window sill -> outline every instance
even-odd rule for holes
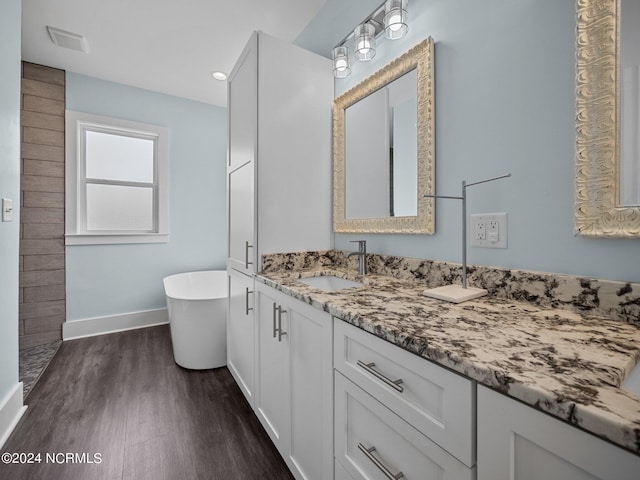
[[[69,246],[76,245],[97,245],[120,244],[140,244],[163,243],[168,243],[169,239],[169,234],[148,233],[150,234],[65,234],[65,245]]]

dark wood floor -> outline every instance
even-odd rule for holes
[[[28,397],[28,410],[3,448],[3,452],[41,454],[41,463],[26,465],[0,465],[0,479],[27,480],[172,479],[289,479],[293,478],[226,368],[203,371],[186,370],[174,364],[168,325],[64,342],[46,371]],[[97,460],[94,454],[99,454],[101,463],[69,463],[61,453]],[[55,454],[60,463],[46,463],[46,453]]]

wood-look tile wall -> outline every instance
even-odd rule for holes
[[[47,343],[61,339],[62,325],[65,319],[65,260],[64,231],[65,105],[65,71],[24,62],[22,66],[21,119],[22,142],[21,149],[21,214],[19,331],[21,348]]]

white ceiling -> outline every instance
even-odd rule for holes
[[[22,37],[22,56],[23,60],[124,84],[221,106],[226,105],[226,83],[212,79],[211,71],[219,70],[229,73],[252,31],[260,30],[291,43],[318,12],[326,0],[172,0],[23,0]],[[48,36],[46,25],[85,36],[90,49],[88,54],[55,46]]]

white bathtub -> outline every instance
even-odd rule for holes
[[[190,369],[207,369],[220,367],[226,365],[226,314],[227,280],[226,271],[203,271],[177,274],[165,277],[163,281],[168,310],[175,362],[182,367]]]

